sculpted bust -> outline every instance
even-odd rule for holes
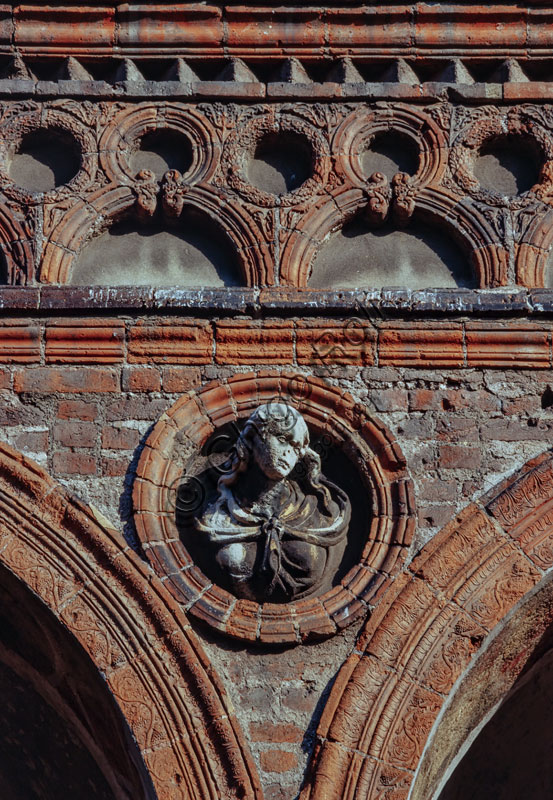
[[[211,545],[217,564],[228,579],[229,587],[237,596],[260,602],[285,602],[328,590],[343,555],[352,507],[346,493],[322,475],[320,457],[310,446],[309,432],[305,421],[299,412],[287,404],[274,402],[259,407],[251,414],[234,446],[224,472],[219,479],[215,498],[195,522],[196,529]],[[290,477],[295,467],[297,478]]]

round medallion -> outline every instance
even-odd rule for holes
[[[133,496],[136,527],[147,557],[168,588],[190,613],[218,630],[242,640],[294,644],[310,638],[329,636],[367,613],[372,596],[401,565],[414,527],[412,489],[399,448],[388,431],[342,391],[315,378],[262,372],[239,375],[182,397],[163,417],[149,436],[139,462]]]

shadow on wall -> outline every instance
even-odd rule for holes
[[[309,286],[316,289],[331,288],[380,288],[388,286],[403,286],[414,289],[458,287],[476,287],[476,282],[467,259],[456,243],[448,236],[435,228],[416,221],[406,230],[399,230],[389,223],[380,228],[370,230],[360,217],[356,217],[328,240],[322,247],[314,262]]]
[[[553,288],[553,248],[549,253],[546,264],[545,268],[544,281],[544,287],[549,289]]]
[[[48,800],[77,797],[87,800],[114,800],[124,796],[144,800],[154,798],[154,792],[137,747],[114,699],[97,669],[73,637],[35,595],[2,565],[0,571],[0,755],[0,797],[12,800]],[[72,614],[83,614],[83,624],[88,624],[86,615],[80,608]]]
[[[178,229],[169,229],[154,225],[143,225],[135,220],[116,223],[105,233],[90,242],[83,250],[75,263],[70,281],[74,285],[144,285],[198,287],[214,287],[243,285],[234,247],[219,229],[208,217],[193,210],[185,210],[180,218]]]
[[[551,678],[553,666],[553,650],[550,649],[533,668],[520,678],[508,697],[481,731],[453,773],[439,796],[439,800],[489,800],[492,796],[496,800],[542,800],[553,797],[553,763],[551,757],[553,746],[553,730],[550,722],[553,715],[553,682]]]

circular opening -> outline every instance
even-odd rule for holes
[[[412,175],[417,172],[419,165],[419,150],[410,137],[394,131],[378,133],[372,141],[369,147],[362,155],[362,166],[367,177],[376,172],[380,172],[390,179],[400,171]]]
[[[131,157],[131,169],[135,173],[145,169],[151,170],[160,179],[168,170],[177,170],[181,173],[186,173],[192,165],[192,147],[190,141],[185,135],[169,130],[160,130],[144,135],[141,140],[139,148]]]
[[[73,136],[63,130],[55,129],[40,129],[24,135],[18,149],[11,161],[9,175],[14,182],[25,189],[35,192],[47,192],[68,183],[79,172],[81,161],[80,149]]]
[[[529,137],[513,135],[503,135],[495,138],[485,143],[480,150],[474,164],[473,172],[482,187],[488,190],[505,195],[516,195],[527,191],[538,182],[540,169],[543,159],[543,154],[537,142]]]
[[[283,132],[275,134],[267,134],[259,141],[253,157],[248,166],[247,174],[249,182],[258,188],[276,195],[284,194],[296,189],[304,183],[312,174],[312,150],[307,140],[300,135],[292,132]]]

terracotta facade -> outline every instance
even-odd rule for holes
[[[547,658],[551,626],[553,366],[553,59],[553,7],[545,2],[494,5],[415,3],[230,6],[162,2],[154,4],[0,5],[0,509],[0,659],[15,696],[40,696],[41,714],[81,771],[80,797],[174,800],[452,800],[469,745]],[[256,408],[285,402],[302,414],[325,475],[349,495],[354,513],[346,551],[329,590],[292,602],[256,602],[233,595],[199,543],[182,535],[177,514],[200,509],[237,435]],[[42,796],[41,782],[56,760],[44,744],[32,750],[29,722],[15,701],[9,711],[21,720],[20,772],[36,759],[40,781],[17,783],[11,751],[0,752],[0,791],[19,800]],[[463,789],[511,799],[506,779],[492,770],[467,778]],[[523,720],[519,729],[540,728],[546,720]]]

